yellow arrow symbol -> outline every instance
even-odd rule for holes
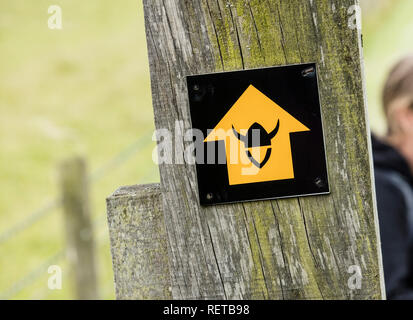
[[[205,140],[205,142],[219,141],[224,140],[225,142],[229,180],[230,185],[234,185],[291,179],[294,179],[294,173],[290,137],[290,133],[309,131],[311,130],[292,116],[264,94],[251,85],[247,89],[218,124]],[[276,136],[271,139],[271,145],[261,146],[257,147],[240,140],[240,137],[247,137],[251,127],[262,127],[269,134],[275,130],[278,123],[279,125]],[[264,167],[258,168],[254,163],[261,163],[266,160]],[[238,137],[234,132],[234,128],[239,133]],[[271,156],[267,160],[270,148]],[[256,160],[253,161],[250,156]]]

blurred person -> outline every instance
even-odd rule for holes
[[[387,120],[388,128],[386,136],[380,139],[373,135],[373,148],[378,208],[386,288],[387,298],[393,300],[413,300],[413,54],[401,60],[390,72],[383,91],[383,105]]]

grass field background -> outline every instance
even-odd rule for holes
[[[31,213],[59,195],[57,170],[59,162],[74,155],[81,155],[87,158],[90,173],[106,167],[100,178],[91,185],[92,209],[97,225],[99,279],[101,298],[110,299],[114,296],[108,235],[105,217],[105,198],[119,186],[159,181],[158,171],[151,159],[153,144],[150,137],[154,127],[152,114],[148,64],[141,2],[132,0],[115,1],[111,0],[56,0],[52,2],[41,0],[1,0],[0,8],[0,234],[29,217]],[[5,298],[49,298],[64,299],[73,297],[64,258],[53,263],[61,266],[63,270],[63,291],[51,291],[47,289],[47,267],[34,273],[35,282],[29,275],[64,246],[64,237],[61,210],[55,210],[31,227],[11,237],[9,241],[0,244],[0,293]],[[52,3],[62,6],[63,30],[51,30],[46,26],[49,16],[47,9]],[[14,286],[20,279],[31,284],[20,291]],[[114,162],[123,162],[111,167],[111,159],[123,152]]]
[[[152,160],[153,144],[150,137],[154,127],[151,103],[148,66],[141,1],[81,0],[1,0],[0,5],[0,250],[0,298],[15,299],[74,299],[64,255],[51,259],[64,248],[64,228],[60,209],[53,210],[37,222],[20,232],[13,231],[2,243],[1,235],[15,226],[27,221],[31,214],[58,196],[58,163],[76,154],[87,158],[90,173],[95,173],[91,188],[91,197],[98,251],[99,292],[102,299],[114,299],[114,293],[104,199],[119,186],[159,181],[158,171]],[[363,26],[367,83],[371,124],[375,131],[382,133],[385,129],[380,106],[381,86],[390,66],[401,56],[413,48],[411,37],[413,33],[413,1],[409,0],[380,1],[384,5],[368,7]],[[60,265],[63,271],[63,290],[53,292],[47,288],[47,267],[52,264]],[[55,4],[61,5],[63,13],[63,30],[51,30],[47,28],[48,7]]]

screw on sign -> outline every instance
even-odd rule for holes
[[[187,77],[192,125],[206,134],[204,154],[216,149],[226,155],[226,164],[197,164],[198,182],[201,204],[207,205],[211,204],[258,200],[328,193],[329,191],[321,113],[315,64],[306,64],[241,71],[191,76]]]

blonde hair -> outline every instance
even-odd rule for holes
[[[413,109],[413,54],[402,59],[394,66],[389,75],[385,84],[383,91],[383,105],[386,116],[389,117],[390,109],[394,102],[399,101],[405,101],[407,106]]]

